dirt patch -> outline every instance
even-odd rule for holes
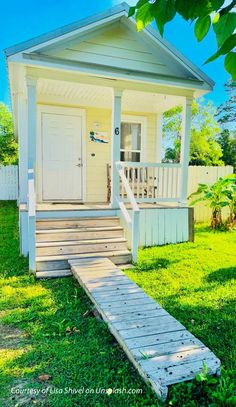
[[[5,394],[6,395],[0,398],[0,407],[29,407],[37,405],[38,406],[46,406],[47,388],[51,386],[46,382],[40,384],[38,380],[32,380],[20,378],[16,378],[4,389],[2,389],[2,395]],[[21,349],[27,351],[28,337],[23,331],[18,329],[11,326],[5,325],[0,324],[0,355],[8,350]]]
[[[23,407],[40,406],[47,407],[47,395],[48,391],[51,386],[48,386],[45,382],[45,385],[39,387],[38,383],[33,383],[28,380],[24,379],[19,379],[15,381],[13,386],[11,387],[9,397],[4,407]]]
[[[22,347],[24,341],[24,345],[27,339],[27,335],[22,331],[16,328],[6,325],[1,325],[0,323],[0,350],[9,349],[16,349],[20,347]]]

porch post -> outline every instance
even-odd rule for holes
[[[161,163],[162,159],[163,149],[163,144],[162,146],[163,140],[163,127],[162,129],[163,123],[163,115],[162,113],[158,113],[157,115],[156,128],[156,139],[157,147],[156,145],[157,157],[157,163]]]
[[[37,80],[28,76],[26,79],[27,83],[27,90],[28,112],[28,234],[29,256],[29,269],[31,273],[35,273],[36,269],[36,239],[35,235],[36,229],[36,192],[35,181],[36,159],[36,111],[37,107],[36,102],[36,92]]]
[[[186,97],[183,107],[182,124],[181,147],[180,159],[181,169],[181,173],[180,198],[180,202],[182,206],[187,206],[188,184],[188,171],[190,152],[190,138],[191,118],[191,114],[192,98]]]
[[[113,88],[113,92],[112,115],[112,143],[111,172],[111,208],[118,208],[118,204],[115,198],[119,196],[119,175],[114,164],[118,161],[120,161],[120,142],[121,120],[121,112],[122,94],[122,90]]]

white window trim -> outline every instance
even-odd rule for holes
[[[37,164],[37,202],[49,202],[49,200],[43,200],[43,173],[42,168],[43,168],[42,145],[42,139],[41,118],[43,113],[51,113],[70,114],[80,116],[82,119],[82,160],[83,164],[82,173],[82,201],[86,203],[86,171],[87,167],[86,162],[86,136],[85,138],[86,130],[86,111],[83,109],[71,107],[61,106],[48,105],[38,104],[37,107],[37,156],[36,160]],[[50,202],[54,202],[51,199]]]
[[[146,162],[146,148],[147,128],[147,117],[145,116],[133,115],[129,115],[123,114],[121,117],[121,122],[125,122],[132,123],[141,124],[141,147],[140,162]]]

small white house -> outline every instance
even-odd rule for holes
[[[137,34],[135,21],[128,17],[128,5],[123,3],[107,11],[6,49],[15,131],[19,141],[19,198],[21,253],[29,256],[31,272],[61,270],[62,275],[68,271],[68,259],[80,256],[108,256],[118,263],[130,261],[130,249],[135,262],[138,245],[147,246],[188,241],[192,235],[192,214],[187,205],[187,193],[191,108],[192,100],[212,90],[214,84],[209,78],[166,41],[151,26]],[[176,105],[183,105],[181,157],[179,164],[162,164],[162,113]]]

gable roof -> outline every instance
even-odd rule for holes
[[[87,28],[95,26],[99,27],[107,21],[111,22],[119,19],[123,16],[128,17],[129,5],[124,2],[103,12],[67,25],[47,33],[5,49],[5,54],[8,58],[16,54],[20,53],[39,49],[53,42],[58,42],[70,36],[73,36]],[[214,83],[209,77],[171,45],[168,41],[164,40],[156,30],[150,26],[148,26],[143,31],[158,45],[165,49],[166,52],[170,54],[192,74],[199,80],[205,82],[212,90]],[[128,19],[134,22],[133,18]]]

